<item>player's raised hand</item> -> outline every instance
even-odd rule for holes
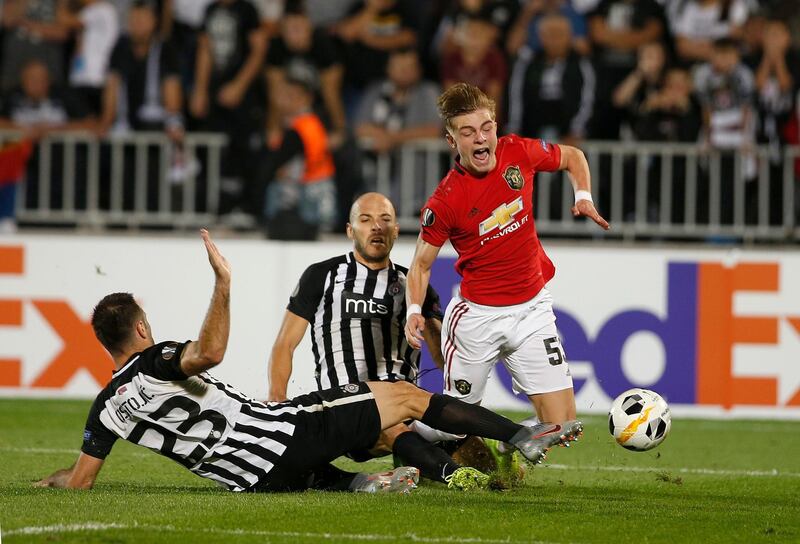
[[[415,313],[408,316],[405,327],[405,333],[406,339],[410,346],[415,349],[421,349],[422,342],[424,341],[423,333],[425,326],[425,319],[421,314]]]
[[[571,211],[574,216],[586,216],[592,220],[605,230],[610,230],[610,225],[597,211],[592,201],[585,199],[581,199],[572,207]]]
[[[218,279],[230,280],[231,274],[230,266],[228,262],[211,239],[209,232],[205,229],[201,229],[200,233],[205,245],[208,255],[209,261],[215,274]]]

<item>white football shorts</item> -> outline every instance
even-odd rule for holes
[[[475,304],[456,295],[448,305],[442,327],[442,348],[445,362],[444,375],[444,393],[471,403],[478,403],[482,400],[489,375],[498,360],[502,359],[511,376],[514,392],[528,395],[552,392],[572,388],[573,384],[567,361],[557,333],[551,293],[543,288],[533,299],[519,305],[498,307]]]

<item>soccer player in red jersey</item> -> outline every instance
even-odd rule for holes
[[[408,275],[406,337],[412,346],[419,347],[425,322],[420,310],[430,278],[431,266],[448,238],[459,256],[455,267],[463,278],[458,295],[449,303],[442,327],[442,345],[445,361],[445,393],[473,403],[480,403],[490,371],[498,359],[503,359],[512,377],[514,390],[528,395],[540,419],[540,434],[572,437],[580,433],[580,422],[575,421],[576,413],[572,381],[557,333],[551,295],[544,285],[553,277],[555,268],[543,250],[535,230],[532,206],[533,185],[535,172],[567,170],[575,191],[574,216],[587,216],[605,230],[610,226],[596,210],[591,197],[590,172],[584,154],[574,147],[511,135],[496,137],[495,103],[476,87],[461,82],[449,88],[438,100],[439,112],[445,122],[447,143],[459,153],[454,165],[428,200],[421,214],[421,231]],[[559,443],[553,438],[548,445]]]

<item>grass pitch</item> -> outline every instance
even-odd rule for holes
[[[586,436],[572,448],[551,451],[548,464],[529,470],[523,486],[507,491],[456,492],[428,481],[408,496],[380,496],[314,492],[286,494],[235,494],[213,486],[172,461],[122,441],[117,442],[92,492],[32,488],[31,482],[73,463],[81,441],[83,425],[90,403],[85,401],[0,400],[0,538],[1,542],[228,543],[337,542],[512,543],[701,542],[800,542],[800,422],[673,420],[672,432],[658,449],[644,453],[628,452],[613,443],[604,417],[586,417]],[[389,466],[388,458],[361,465],[361,470],[377,471]],[[339,466],[354,469],[355,463],[340,460]]]

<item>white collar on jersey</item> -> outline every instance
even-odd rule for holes
[[[117,374],[122,372],[126,369],[139,358],[140,354],[141,353],[137,353],[122,367],[118,370],[112,371],[112,374]]]

